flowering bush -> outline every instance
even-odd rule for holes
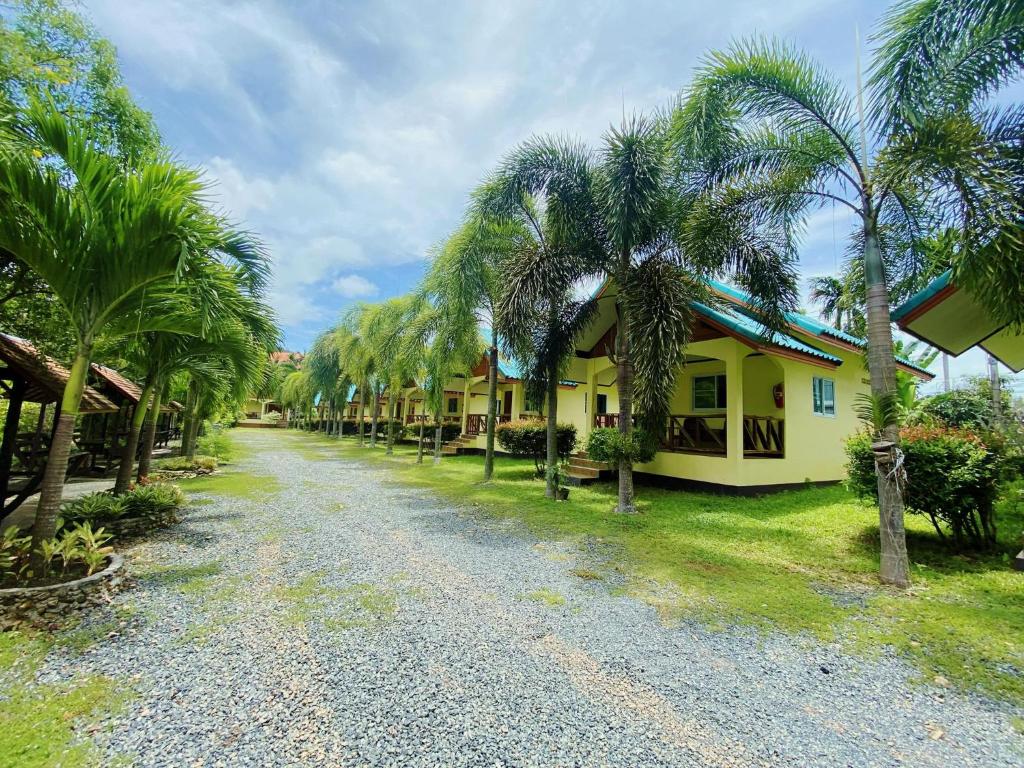
[[[902,428],[900,435],[907,480],[903,499],[909,512],[928,516],[941,539],[951,539],[956,549],[989,547],[995,543],[994,505],[997,497],[1001,468],[998,454],[989,449],[982,437],[968,429],[922,425]],[[860,496],[878,501],[874,454],[869,435],[862,433],[851,438],[846,444],[850,488]]]

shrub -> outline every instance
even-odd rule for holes
[[[184,495],[177,486],[164,483],[152,483],[138,486],[122,496],[115,496],[106,492],[93,493],[65,503],[61,509],[61,527],[66,528],[82,523],[115,525],[121,518],[147,521],[154,527],[162,527],[177,521],[176,511],[185,503]]]
[[[196,446],[198,453],[216,458],[219,461],[230,461],[234,453],[234,443],[221,425],[206,423],[205,428],[205,434],[197,440]]]
[[[185,456],[181,456],[171,457],[159,460],[154,463],[154,467],[159,470],[170,472],[189,472],[196,471],[211,472],[217,469],[218,463],[217,459],[212,456],[197,455],[190,459]]]
[[[503,449],[512,454],[533,457],[539,475],[543,476],[546,462],[547,448],[547,425],[545,421],[529,420],[517,420],[500,424],[495,429],[496,440]],[[576,429],[574,425],[559,423],[557,427],[557,446],[559,458],[565,460],[572,451],[576,442]]]
[[[635,463],[646,463],[654,459],[658,447],[657,442],[646,430],[636,428],[626,438],[615,428],[599,428],[593,430],[588,437],[587,448],[588,457],[595,461],[616,464],[624,457]]]
[[[352,435],[356,435],[358,432],[358,428],[359,420],[353,419],[343,419],[341,423],[341,436]]]
[[[903,499],[909,512],[928,516],[941,539],[948,539],[944,529],[948,530],[957,549],[987,547],[995,543],[995,524],[993,515],[1001,469],[998,457],[974,431],[956,428],[917,426],[901,429],[901,446],[907,478]],[[877,500],[877,486],[874,456],[869,435],[862,433],[851,438],[846,444],[850,487],[859,497]]]
[[[263,415],[261,421],[265,423],[272,423],[276,424],[280,422],[283,418],[283,414],[274,410]]]
[[[379,437],[386,439],[388,434],[389,424],[394,424],[395,428],[395,440],[400,441],[403,437],[405,429],[405,426],[401,420],[395,419],[397,420],[379,420],[377,426],[377,433]]]
[[[442,442],[447,442],[456,439],[461,435],[461,424],[446,423],[442,425]],[[428,423],[424,425],[424,446],[428,447],[433,445],[436,435],[437,423]],[[407,426],[406,435],[415,441],[419,441],[420,427],[418,423]]]
[[[156,526],[165,526],[177,521],[177,512],[185,503],[184,493],[175,485],[164,483],[155,483],[138,487],[123,496],[127,517],[146,519]]]
[[[919,410],[925,417],[937,420],[948,427],[961,427],[975,429],[985,429],[991,427],[995,420],[991,386],[987,378],[978,378],[972,380],[967,388],[937,394],[926,399],[921,404]],[[1009,388],[1002,389],[1002,411],[1008,414],[1012,409]]]

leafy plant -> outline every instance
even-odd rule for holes
[[[854,409],[859,419],[870,428],[874,436],[881,435],[886,428],[899,424],[901,413],[901,405],[895,393],[861,393],[856,398]]]
[[[128,496],[115,496],[107,492],[96,492],[65,503],[61,507],[60,519],[62,523],[57,528],[64,527],[82,522],[105,522],[115,520],[123,516],[128,512],[127,501]]]
[[[624,436],[615,428],[597,428],[592,431],[588,438],[587,451],[588,457],[595,461],[617,464],[623,457],[633,463],[642,464],[653,460],[658,448],[657,440],[646,430],[637,427],[628,435]]]
[[[17,528],[10,526],[4,530],[0,536],[0,584],[11,582],[17,582],[22,579],[29,566],[31,547],[31,536],[20,536]]]
[[[498,425],[496,429],[496,440],[505,450],[515,455],[529,456],[534,459],[538,476],[545,476],[547,428],[545,422],[528,420],[517,420]],[[576,426],[569,424],[557,424],[557,442],[558,454],[561,459],[566,459],[576,444]]]
[[[222,426],[207,423],[206,434],[198,438],[196,447],[199,454],[213,457],[219,461],[229,461],[234,454],[235,445]]]
[[[908,482],[903,494],[907,511],[927,516],[941,540],[951,540],[956,550],[989,548],[996,542],[994,508],[998,493],[1001,470],[999,456],[989,448],[978,434],[969,430],[945,427],[915,426],[900,430],[901,447]],[[863,433],[847,441],[849,485],[862,498],[877,499],[877,484],[874,453],[871,448],[872,437]]]

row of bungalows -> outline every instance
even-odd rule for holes
[[[692,309],[696,320],[671,404],[671,411],[654,461],[636,467],[641,477],[664,484],[751,493],[815,483],[831,483],[845,479],[845,439],[862,427],[855,408],[859,396],[871,392],[864,354],[867,342],[798,312],[788,313],[785,332],[771,332],[756,320],[750,296],[722,283],[710,282],[716,305],[693,302]],[[598,293],[599,312],[594,323],[578,338],[575,355],[558,390],[558,421],[576,425],[578,447],[583,449],[593,428],[618,426],[618,404],[615,364],[612,359],[616,335],[615,285],[608,283]],[[486,429],[489,363],[486,354],[468,376],[455,377],[447,384],[443,420],[461,426],[463,450],[484,450]],[[524,383],[515,365],[500,359],[497,386],[498,422],[541,417],[526,400]],[[423,419],[434,422],[433,414],[425,414],[423,392],[411,385],[399,394],[400,419],[409,426]],[[898,368],[925,381],[934,375],[899,357]],[[576,462],[583,474],[598,474],[582,462]],[[357,417],[358,403],[351,404],[350,417]],[[381,399],[381,414],[386,413],[386,399]]]

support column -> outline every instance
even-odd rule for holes
[[[597,409],[598,381],[596,371],[596,365],[593,359],[587,361],[587,385],[586,414],[586,425],[584,433],[584,440],[588,438],[595,426],[595,421]]]
[[[19,427],[21,411],[25,392],[27,387],[26,382],[21,379],[14,379],[9,392],[9,404],[0,447],[0,489],[2,493],[0,497],[0,517],[1,517],[6,500],[13,457]]]
[[[727,445],[727,459],[735,468],[737,476],[741,476],[741,464],[743,460],[743,417],[744,413],[743,394],[743,360],[747,350],[738,343],[734,343],[732,350],[725,356],[726,372],[726,404],[727,421],[726,425]]]
[[[465,434],[467,429],[468,421],[470,396],[471,392],[471,378],[467,376],[465,384],[461,422],[461,430],[460,434]]]

